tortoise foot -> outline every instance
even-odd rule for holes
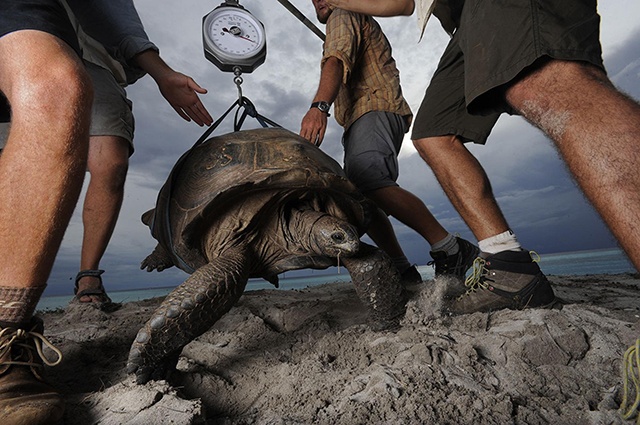
[[[167,252],[162,246],[158,244],[152,253],[147,256],[141,263],[140,269],[150,272],[154,270],[162,271],[175,265],[174,264],[170,256]]]
[[[182,284],[171,292],[139,331],[131,347],[127,365],[127,373],[136,375],[136,381],[141,384],[153,379],[166,379],[169,373],[174,370],[183,347],[206,331],[238,301],[247,282],[247,273],[239,268],[232,268],[228,260],[219,260],[215,263],[210,263],[197,270]]]
[[[167,355],[161,358],[152,360],[149,355],[149,351],[144,343],[139,343],[138,341],[147,337],[143,328],[138,334],[129,354],[126,370],[128,374],[135,374],[136,383],[140,384],[144,384],[152,380],[167,380],[177,364],[179,356],[181,350]]]
[[[369,311],[369,324],[372,330],[378,331],[393,330],[398,328],[406,310],[406,300],[400,280],[400,275],[390,258],[382,251],[369,245],[363,244],[361,251],[356,257],[342,259],[351,274],[353,284],[360,299]]]
[[[179,337],[168,341],[168,334],[172,334],[176,331],[173,319],[179,315],[168,313],[176,310],[162,305],[154,314],[152,318],[139,331],[132,345],[127,362],[127,373],[135,375],[137,384],[143,384],[151,380],[166,379],[171,370],[176,366],[180,350],[189,341],[179,341]],[[180,348],[178,350],[174,349],[177,344]]]

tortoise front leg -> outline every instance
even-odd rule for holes
[[[244,255],[230,255],[223,259],[219,258],[198,269],[182,284],[169,294],[138,333],[130,351],[126,371],[131,374],[135,373],[137,383],[143,384],[152,379],[165,379],[167,374],[174,369],[183,347],[198,336],[205,332],[236,303],[244,291],[248,278],[248,270],[244,265]]]
[[[405,299],[400,281],[400,274],[387,254],[375,247],[362,243],[360,251],[356,256],[341,259],[350,274],[357,293],[360,299],[369,310],[371,328],[375,330],[389,330],[397,328],[405,312]]]

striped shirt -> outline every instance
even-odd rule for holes
[[[335,102],[335,117],[338,123],[346,129],[361,116],[370,111],[380,111],[396,113],[404,117],[409,125],[413,114],[402,94],[398,70],[391,54],[391,46],[377,22],[369,16],[350,12],[335,8],[329,17],[326,26],[326,40],[324,44],[322,64],[330,57],[335,57],[343,63],[343,73],[342,84]]]

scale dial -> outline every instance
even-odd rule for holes
[[[233,71],[234,66],[239,66],[243,72],[252,72],[256,67],[264,62],[266,55],[266,38],[263,24],[246,10],[240,6],[227,6],[223,4],[211,12],[203,18],[203,38],[205,50],[205,56],[223,71]]]

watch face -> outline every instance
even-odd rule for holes
[[[246,59],[258,55],[265,46],[265,34],[263,25],[252,15],[246,10],[236,7],[219,7],[206,16],[203,23],[203,33],[205,42],[211,49],[213,54],[218,56],[222,59],[232,61],[238,59]]]

